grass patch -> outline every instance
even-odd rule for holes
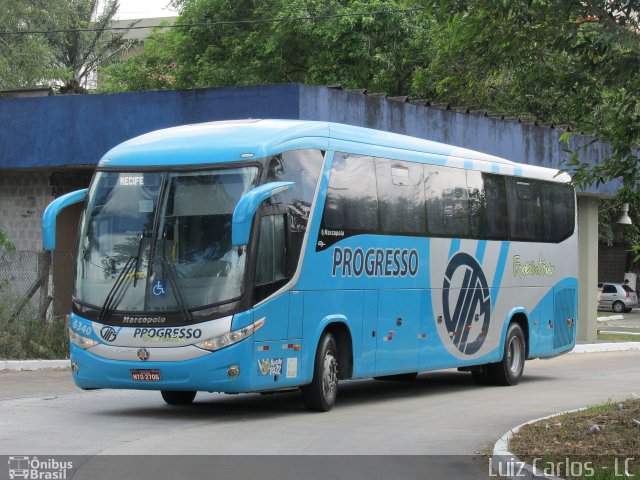
[[[12,316],[17,302],[17,296],[4,292],[0,292],[0,359],[9,360],[34,359],[63,359],[69,357],[69,346],[68,323],[65,317],[59,317],[50,322],[43,322],[38,316],[36,311],[31,305],[27,305],[17,317]]]
[[[605,341],[617,341],[636,342],[640,342],[640,335],[615,334],[604,332],[600,332],[602,333],[598,333],[597,339]]]
[[[531,465],[536,458],[539,469],[543,469],[549,464],[560,465],[553,474],[567,478],[624,479],[625,459],[636,457],[626,463],[629,473],[635,474],[635,478],[640,478],[640,427],[633,420],[640,420],[640,399],[623,401],[620,409],[618,402],[595,406],[582,411],[562,415],[523,426],[513,437],[509,445],[511,452]],[[599,431],[594,433],[589,430],[594,425],[599,425]],[[576,464],[574,469],[567,469],[567,462]]]

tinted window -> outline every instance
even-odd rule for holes
[[[614,285],[608,284],[604,284],[602,292],[605,293],[616,293],[616,289]]]
[[[627,292],[631,293],[635,293],[633,289],[630,286],[626,285],[622,285],[622,288]]]
[[[423,175],[423,166],[419,164],[376,158],[377,191],[379,204],[380,226],[383,233],[402,233],[406,234],[417,233],[426,233],[426,222],[424,198]]]
[[[376,190],[375,162],[373,157],[335,153],[328,188],[323,217],[323,228],[328,229],[345,230],[361,232],[377,232],[379,228],[378,217],[378,204]]]
[[[472,171],[467,171],[467,183],[470,201],[469,206],[470,211],[471,233],[472,237],[483,239],[504,239],[508,238],[507,218],[506,197],[504,181],[504,177],[497,175]]]
[[[255,281],[255,285],[259,286],[276,282],[283,279],[287,278],[285,258],[285,224],[283,215],[270,215],[261,217],[260,236],[258,247]]]
[[[429,233],[436,236],[443,236],[468,237],[470,232],[469,215],[469,195],[466,186],[466,170],[444,167],[425,165],[424,168],[426,207],[427,211],[427,225]]]
[[[323,161],[323,153],[318,150],[296,150],[282,153],[271,158],[267,166],[266,182],[289,181],[296,182],[294,187],[271,197],[271,205],[283,204],[288,215],[286,219],[287,257],[287,271],[289,275],[295,271],[298,261],[317,184]]]
[[[574,232],[575,214],[575,208],[574,204],[575,200],[573,188],[567,185],[555,183],[548,183],[546,182],[541,185],[541,190],[542,204],[544,213],[543,218],[544,241],[551,242],[558,242],[570,236]]]
[[[542,204],[540,196],[540,185],[538,181],[513,177],[506,177],[506,185],[508,204],[509,235],[512,240],[527,241],[542,241],[543,237],[542,210]]]

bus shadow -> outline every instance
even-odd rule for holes
[[[115,408],[95,413],[102,416],[144,418],[168,421],[215,419],[222,422],[232,422],[245,419],[276,417],[286,415],[307,414],[299,391],[281,393],[267,394],[241,394],[233,395],[198,393],[194,404],[185,406],[172,406],[164,404],[158,392],[153,392],[157,397],[157,405],[151,405],[148,401],[129,408]],[[354,407],[381,403],[393,400],[418,398],[436,398],[440,396],[455,396],[456,394],[473,395],[475,391],[482,391],[509,387],[477,386],[470,375],[454,371],[442,371],[422,374],[412,381],[383,380],[367,379],[341,382],[335,408]],[[543,381],[548,381],[550,377],[529,375],[522,378],[521,384],[527,384]]]

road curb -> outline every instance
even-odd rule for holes
[[[570,353],[588,353],[607,352],[640,350],[640,342],[604,342],[598,343],[577,344]]]
[[[65,370],[69,369],[69,360],[0,360],[0,371],[33,371],[49,369],[60,370]]]
[[[513,428],[507,432],[501,437],[495,443],[490,461],[492,471],[500,476],[514,480],[531,479],[564,480],[559,477],[544,474],[541,470],[535,468],[531,465],[519,460],[517,456],[510,451],[508,446],[511,439],[523,426],[556,417],[561,415],[585,410],[588,407],[583,407],[553,414],[527,421]]]
[[[612,316],[604,317],[597,317],[597,321],[599,322],[614,321],[624,320],[624,316],[622,315],[610,315]]]

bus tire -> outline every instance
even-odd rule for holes
[[[376,380],[389,381],[412,381],[416,379],[418,372],[410,372],[412,373],[407,373],[391,375],[372,377]]]
[[[320,341],[315,355],[313,379],[310,384],[302,387],[302,395],[304,404],[307,409],[311,411],[325,412],[330,410],[334,406],[337,394],[338,384],[338,356],[337,345],[334,336],[330,333],[324,333]]]
[[[520,380],[523,374],[526,351],[525,339],[524,334],[520,326],[516,323],[511,323],[508,328],[505,339],[503,357],[502,361],[494,364],[487,365],[488,372],[494,384],[502,386],[512,386],[517,384]]]
[[[167,404],[172,405],[188,405],[192,403],[196,395],[197,391],[170,391],[162,390],[161,393],[162,397]]]

